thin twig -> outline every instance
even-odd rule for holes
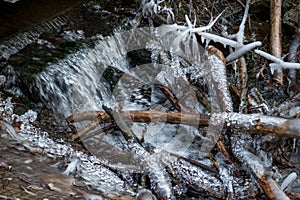
[[[157,87],[164,93],[167,98],[171,103],[176,110],[180,112],[182,107],[176,96],[176,95],[173,94],[172,91],[171,91],[166,87],[162,85],[158,84]]]

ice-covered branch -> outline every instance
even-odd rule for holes
[[[270,54],[261,50],[255,50],[255,54],[256,52],[257,54],[266,58],[269,60],[274,61],[272,62],[278,63],[285,62],[281,60],[281,59]]]
[[[239,27],[239,31],[235,34],[229,35],[228,34],[224,34],[225,37],[229,39],[234,39],[237,41],[237,45],[235,46],[231,46],[236,49],[226,57],[226,62],[231,62],[241,57],[241,56],[257,47],[262,45],[262,43],[258,41],[250,43],[251,44],[244,45],[244,36],[245,24],[248,16],[249,6],[249,0],[247,0],[243,17],[242,21]]]
[[[187,15],[186,17],[185,15],[186,25],[179,25],[175,24],[171,25],[165,25],[157,28],[156,32],[158,37],[162,41],[169,41],[167,45],[171,45],[175,49],[181,46],[180,44],[186,45],[193,44],[193,46],[197,46],[194,44],[195,40],[194,34],[198,34],[201,38],[202,42],[207,46],[211,40],[215,42],[223,44],[225,48],[227,45],[235,49],[226,59],[227,63],[237,59],[246,53],[261,45],[262,43],[258,41],[250,43],[245,45],[243,44],[245,24],[247,18],[249,7],[249,0],[247,2],[243,19],[240,25],[239,31],[234,35],[226,35],[224,37],[208,32],[213,26],[219,18],[220,18],[224,11],[217,16],[214,20],[212,19],[208,25],[200,27],[196,27],[196,18],[193,24]],[[194,52],[195,55],[198,52]],[[189,40],[193,39],[193,41]]]
[[[169,8],[165,6],[163,7],[158,4],[160,4],[165,1],[163,0],[153,0],[147,1],[149,0],[143,0],[142,3],[142,15],[145,17],[150,17],[154,15],[157,15],[164,12],[165,13],[167,13],[167,22],[174,21],[174,14],[171,8]]]
[[[246,3],[245,9],[242,21],[239,27],[239,30],[236,36],[237,41],[241,44],[243,44],[244,40],[243,41],[244,36],[245,24],[248,16],[249,6],[249,2],[250,4],[249,0],[247,0]]]
[[[239,58],[246,53],[252,50],[257,47],[261,46],[263,44],[259,41],[255,41],[257,42],[253,42],[246,45],[242,45],[241,47],[236,48],[236,50],[229,54],[226,58],[226,62],[231,62]]]
[[[211,20],[209,24],[205,26],[196,28],[196,17],[194,23],[191,22],[187,15],[185,15],[186,25],[179,25],[175,24],[169,25],[164,25],[167,27],[171,29],[171,30],[186,31],[190,33],[198,33],[210,30],[219,18],[220,18],[224,11],[218,15],[214,20]]]
[[[230,129],[236,131],[248,133],[263,134],[273,134],[279,137],[290,137],[300,139],[300,119],[288,119],[277,117],[273,117],[264,115],[254,114],[224,113],[223,117],[225,120],[224,124],[224,128]],[[119,113],[125,121],[132,120],[130,121],[137,122],[147,123],[154,122],[161,122],[173,124],[195,125],[204,127],[209,125],[211,116],[203,114],[195,113],[185,113],[185,114],[173,112],[147,111],[125,111]],[[107,114],[100,111],[92,112],[75,113],[67,118],[68,123],[72,123],[75,121],[81,121],[90,119],[91,117],[95,117],[95,112],[98,117],[98,123],[94,123],[94,126],[84,132],[90,131],[99,124],[105,123],[114,121]],[[75,133],[77,135],[72,139],[76,139],[86,133],[81,132]]]
[[[226,57],[226,62],[230,62],[235,60],[237,59],[246,53],[252,50],[257,47],[262,45],[263,44],[259,41],[253,42],[246,45],[240,43],[236,41],[213,34],[204,32],[200,32],[199,35],[202,36],[202,40],[208,41],[212,40],[212,41],[220,43],[224,45],[225,48],[228,45],[236,49],[235,51],[234,51]]]
[[[273,61],[274,62],[268,65],[271,67],[271,72],[273,73],[275,69],[300,69],[300,63],[298,63],[286,62],[277,57],[274,56],[270,54],[260,50],[255,50],[255,53],[268,59],[269,60]]]
[[[198,32],[198,35],[203,36],[201,37],[204,42],[204,40],[208,41],[212,40],[212,41],[220,43],[224,45],[225,48],[228,45],[232,47],[238,48],[236,47],[238,47],[238,43],[236,41],[229,39],[225,38],[221,36],[216,35],[211,33],[203,32]]]

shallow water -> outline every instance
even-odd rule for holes
[[[38,154],[34,155],[25,150],[20,144],[6,135],[2,131],[0,141],[0,150],[1,154],[0,159],[1,164],[8,166],[9,168],[0,170],[1,177],[0,184],[0,198],[3,199],[14,199],[18,198],[23,199],[32,199],[37,198],[41,199],[45,198],[52,199],[70,199],[70,194],[76,193],[76,188],[70,184],[62,185],[57,185],[57,187],[62,187],[62,189],[69,190],[64,194],[49,189],[47,185],[51,182],[49,176],[57,177],[57,179],[65,178],[65,180],[71,180],[72,178],[63,176],[60,174],[64,171],[56,166],[62,165],[62,161],[56,158]]]

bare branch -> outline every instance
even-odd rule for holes
[[[263,134],[274,134],[281,137],[291,137],[300,139],[300,119],[288,119],[257,114],[250,114],[228,113],[223,114],[225,120],[224,124],[224,128],[246,133]],[[182,113],[172,112],[150,111],[123,111],[119,114],[127,121],[148,123],[153,122],[159,122],[163,123],[180,124],[204,126],[208,126],[210,121],[210,115],[201,114],[195,113]],[[105,116],[98,123],[112,122],[110,118],[106,113],[98,111],[98,115]],[[82,113],[77,113],[74,115],[78,116],[82,115],[89,116],[84,112]],[[74,119],[74,116],[70,116],[69,119]],[[80,117],[82,120],[84,119]]]
[[[271,0],[271,25],[271,34],[270,39],[271,47],[271,51],[273,55],[279,58],[282,56],[282,51],[281,32],[281,10],[282,0]],[[283,84],[283,71],[281,68],[277,68],[275,69],[276,73],[274,78],[279,84]]]

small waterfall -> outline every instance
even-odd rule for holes
[[[102,103],[109,101],[111,93],[109,85],[106,81],[103,81],[103,74],[109,65],[119,70],[124,72],[128,71],[129,64],[125,57],[126,53],[125,46],[121,40],[117,40],[113,37],[109,37],[105,39],[100,36],[96,40],[94,47],[87,47],[76,52],[59,61],[55,64],[49,66],[36,78],[35,83],[32,87],[33,90],[37,90],[43,102],[47,104],[48,107],[53,109],[58,116],[64,118],[77,111],[97,110],[101,109]]]
[[[114,19],[103,19],[107,14],[105,10],[94,10],[94,8],[100,9],[98,3],[88,3],[67,11],[55,18],[38,25],[7,40],[0,43],[0,72],[6,76],[11,77],[9,82],[7,81],[5,85],[5,90],[17,95],[33,95],[49,108],[53,110],[56,117],[60,120],[77,111],[92,110],[100,110],[102,101],[106,102],[110,96],[110,85],[104,80],[103,75],[107,67],[112,67],[124,72],[128,71],[128,61],[124,58],[126,54],[125,43],[116,37],[102,37],[102,34],[106,35],[119,26]],[[91,16],[95,19],[95,23],[90,23]],[[123,24],[128,19],[125,16]],[[95,27],[90,28],[91,24]],[[85,28],[88,24],[89,28]],[[90,15],[88,18],[86,14]],[[124,16],[117,16],[120,18]]]

